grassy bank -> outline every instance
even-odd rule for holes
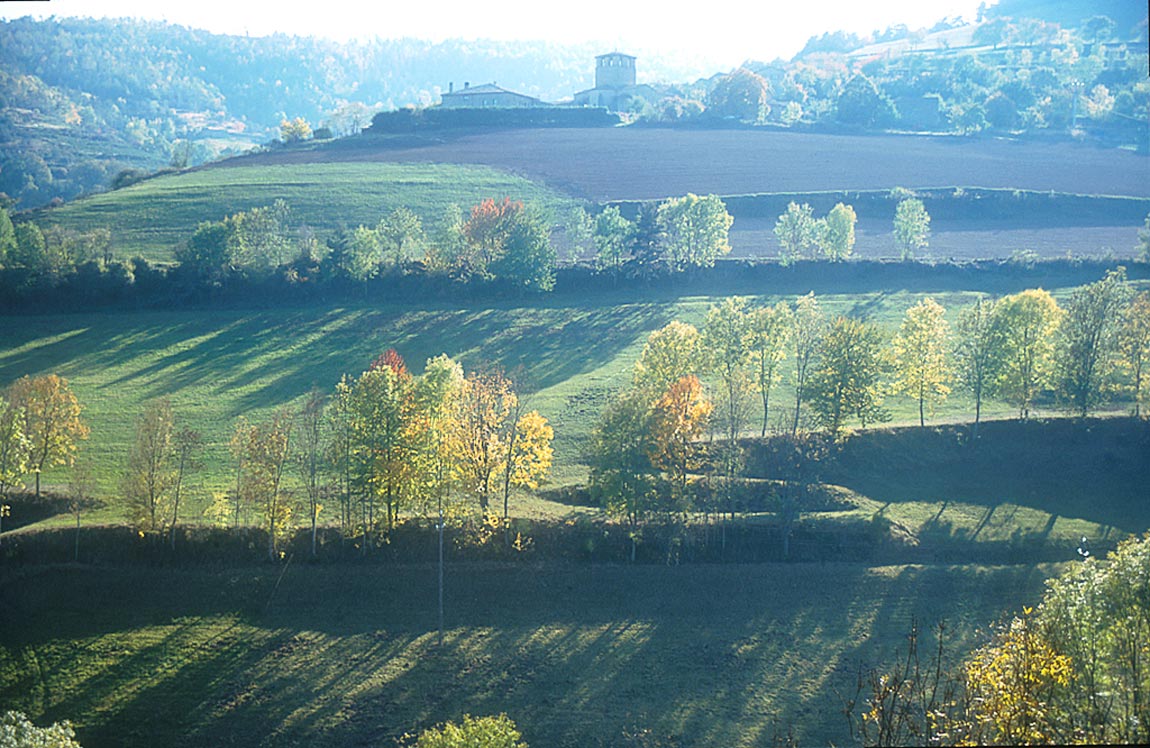
[[[774,731],[792,727],[804,746],[851,742],[837,693],[852,694],[856,670],[896,655],[915,616],[925,625],[946,618],[955,656],[971,646],[985,625],[1037,599],[1056,567],[770,565],[669,567],[472,565],[448,568],[444,644],[437,647],[434,567],[291,566],[282,577],[273,566],[214,571],[209,569],[43,567],[0,576],[0,702],[41,719],[73,719],[85,748],[108,746],[286,746],[389,745],[397,737],[463,714],[509,713],[532,746],[750,746],[768,743]]]

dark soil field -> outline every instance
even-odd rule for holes
[[[916,255],[917,259],[948,260],[1002,259],[1031,252],[1042,258],[1082,257],[1129,258],[1136,256],[1139,225],[1135,224],[1099,226],[1067,225],[1048,227],[1005,225],[990,226],[967,221],[951,222],[934,219],[928,247]],[[731,256],[737,258],[774,258],[780,255],[780,246],[774,234],[774,218],[737,217],[730,231]],[[900,251],[894,240],[889,221],[860,217],[856,232],[855,256],[866,259],[882,259],[899,258]]]
[[[1026,143],[997,139],[970,139],[903,135],[861,136],[749,130],[684,130],[633,128],[512,130],[429,139],[424,143],[365,138],[353,146],[267,154],[255,158],[272,162],[322,160],[422,162],[482,164],[498,167],[585,199],[598,201],[658,199],[687,193],[729,195],[768,192],[796,192],[958,186],[1150,197],[1150,160],[1144,155],[1071,143]]]
[[[750,130],[679,130],[630,127],[603,129],[540,129],[396,138],[368,136],[319,148],[269,153],[227,161],[222,166],[270,163],[346,162],[369,161],[480,164],[496,167],[580,199],[601,202],[656,199],[688,193],[730,195],[851,190],[887,190],[897,186],[913,189],[949,186],[1010,189],[1090,195],[1150,197],[1150,158],[1130,152],[1065,142],[1038,142],[901,135],[839,135]],[[994,224],[935,220],[929,248],[919,256],[934,259],[987,259],[1032,252],[1041,257],[1084,256],[1133,257],[1142,220],[1080,221],[1060,215],[1057,226],[1005,220]],[[730,235],[734,257],[778,257],[773,218],[738,215]],[[898,257],[889,222],[860,211],[856,255],[866,258]]]

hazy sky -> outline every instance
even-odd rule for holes
[[[146,17],[221,33],[263,35],[274,33],[321,36],[340,40],[361,37],[412,37],[437,41],[447,38],[540,39],[566,43],[596,41],[623,51],[677,53],[721,66],[733,66],[747,59],[790,58],[810,36],[826,31],[843,30],[863,34],[903,22],[911,28],[927,26],[944,17],[960,16],[972,21],[981,0],[764,0],[713,3],[648,0],[502,0],[494,3],[471,0],[180,0],[52,0],[36,2],[0,1],[0,17],[46,16]]]

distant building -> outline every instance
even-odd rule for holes
[[[441,106],[445,108],[511,108],[544,107],[550,105],[536,98],[501,88],[493,83],[473,86],[465,82],[463,90],[455,91],[453,84],[449,84],[449,91],[441,94]]]
[[[610,111],[618,111],[635,98],[640,98],[653,103],[658,97],[657,93],[650,85],[636,85],[636,57],[617,52],[596,56],[595,87],[574,94],[574,105],[579,106],[604,107]]]

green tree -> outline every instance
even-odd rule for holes
[[[808,388],[811,376],[822,352],[824,336],[827,330],[827,323],[813,292],[797,299],[791,331],[791,339],[795,365],[793,376],[793,382],[795,394],[795,406],[791,432],[793,438],[796,434],[799,426],[802,403],[808,399]]]
[[[528,748],[513,721],[504,714],[493,717],[483,717],[475,718],[465,714],[460,725],[448,722],[439,727],[429,728],[421,733],[414,744],[414,748]]]
[[[233,228],[225,222],[202,222],[186,242],[175,249],[175,257],[180,266],[191,270],[208,282],[218,284],[233,270],[229,247]]]
[[[1051,295],[1042,289],[1031,289],[1000,299],[994,311],[1002,337],[1002,363],[995,389],[1019,410],[1020,419],[1028,418],[1035,398],[1039,391],[1048,384],[1053,373],[1055,341],[1063,313]]]
[[[847,125],[864,128],[884,127],[893,122],[897,115],[895,108],[888,97],[881,93],[874,81],[865,75],[857,74],[844,85],[835,102],[835,115],[838,122]]]
[[[750,388],[749,364],[751,357],[751,319],[746,299],[735,295],[711,307],[707,314],[700,337],[700,345],[706,366],[718,380],[722,404],[719,420],[729,445],[735,445],[741,433],[747,410],[746,403]]]
[[[994,305],[979,298],[974,305],[962,310],[958,316],[954,351],[955,375],[957,382],[975,398],[975,435],[980,424],[982,404],[987,397],[993,394],[1002,363],[1003,349],[1003,330],[994,315]]]
[[[814,218],[811,206],[805,203],[801,205],[791,202],[785,213],[779,216],[774,229],[774,233],[780,245],[780,260],[784,265],[788,265],[799,259],[806,259],[818,242],[818,224]]]
[[[731,252],[728,237],[733,220],[721,199],[713,194],[703,197],[688,193],[685,197],[668,199],[659,205],[657,216],[662,232],[661,253],[663,261],[671,270],[680,271],[690,267],[712,267],[716,259]]]
[[[395,209],[382,220],[376,228],[376,232],[380,239],[383,258],[389,258],[392,271],[400,272],[409,261],[422,258],[426,251],[427,241],[422,221],[416,213],[402,206]]]
[[[887,369],[883,354],[883,335],[876,325],[841,316],[832,322],[821,342],[821,352],[819,362],[811,374],[809,386],[804,395],[815,413],[816,422],[834,436],[838,435],[846,419],[852,416],[857,417],[864,427],[869,423],[888,420],[889,416],[882,406],[883,396],[883,378]]]
[[[925,425],[925,411],[927,403],[932,407],[945,400],[950,391],[949,330],[944,308],[928,296],[908,310],[892,342],[896,376],[894,390],[908,395],[916,399],[919,405],[920,427]]]
[[[40,480],[42,472],[51,465],[72,465],[78,441],[88,438],[89,429],[81,417],[81,406],[64,378],[53,374],[35,377],[25,376],[10,385],[6,400],[23,414],[22,431],[29,444],[27,467],[35,476],[35,494],[40,497]]]
[[[346,472],[350,490],[359,500],[361,530],[366,535],[362,550],[365,554],[371,543],[371,538],[380,523],[376,516],[376,502],[382,502],[385,510],[383,524],[388,531],[393,527],[403,503],[410,497],[412,476],[411,445],[407,439],[413,407],[412,395],[413,379],[398,354],[389,349],[355,380],[344,379],[337,387],[338,412],[348,421],[344,425],[349,443],[345,446]]]
[[[1125,267],[1107,273],[1103,279],[1075,290],[1066,306],[1056,351],[1056,372],[1059,393],[1069,407],[1083,417],[1105,400],[1106,387],[1115,367],[1123,313],[1132,295],[1126,280]]]
[[[648,517],[657,507],[657,482],[650,455],[655,451],[653,436],[653,415],[650,398],[639,389],[629,389],[608,405],[600,416],[591,436],[588,457],[590,468],[589,488],[591,495],[613,516],[623,518],[631,528],[632,545],[631,560],[635,559],[637,534]]]
[[[617,206],[608,206],[595,217],[592,239],[596,255],[596,265],[601,268],[617,269],[621,267],[634,241],[635,225],[622,216]]]
[[[142,531],[159,532],[164,529],[170,508],[170,493],[176,481],[174,437],[175,425],[170,400],[164,398],[145,405],[136,422],[135,436],[121,486],[127,505],[129,518],[133,526]]]
[[[750,337],[751,361],[754,383],[760,394],[762,406],[761,438],[765,438],[769,423],[770,394],[773,388],[781,379],[781,366],[786,357],[795,317],[786,302],[781,301],[772,307],[759,307],[750,312]]]
[[[843,261],[851,256],[855,242],[855,228],[857,221],[857,217],[853,207],[840,203],[836,204],[822,221],[818,222],[818,243],[824,256],[835,261]]]
[[[555,278],[556,252],[550,240],[550,229],[541,215],[536,210],[526,209],[514,215],[510,222],[501,255],[489,266],[494,275],[510,280],[531,291],[549,291],[554,288]]]
[[[0,206],[0,267],[8,267],[9,257],[15,253],[17,248],[17,240],[15,228],[6,209]]]
[[[1135,416],[1141,416],[1141,405],[1148,395],[1146,384],[1150,366],[1150,292],[1144,291],[1135,296],[1124,312],[1119,338],[1120,364],[1129,376],[1128,389],[1132,396]]]
[[[916,198],[906,198],[899,202],[896,209],[893,234],[903,260],[913,259],[917,250],[925,248],[928,244],[930,232],[930,217],[921,201]]]

